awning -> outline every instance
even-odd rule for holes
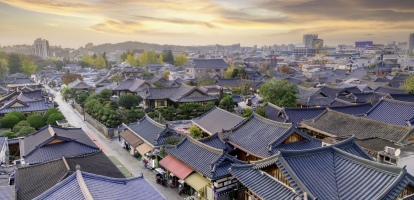
[[[184,179],[187,184],[191,186],[191,187],[197,191],[198,191],[204,187],[205,186],[209,184],[210,182],[209,180],[203,177],[203,176],[196,172],[194,172],[186,178]]]
[[[144,141],[135,134],[129,130],[127,129],[122,132],[118,134],[129,144],[134,147],[138,147],[140,145],[144,143]]]
[[[152,147],[148,144],[144,142],[144,143],[137,147],[136,146],[136,150],[140,153],[139,154],[143,155],[148,152],[152,150],[154,148]]]
[[[193,172],[193,169],[192,169],[174,157],[170,155],[167,155],[166,157],[162,159],[159,163],[161,165],[169,171],[173,173],[179,178],[183,180],[192,172]]]

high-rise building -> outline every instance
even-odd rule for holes
[[[94,47],[93,43],[89,43],[85,45],[85,48],[88,49],[92,49]]]
[[[48,40],[43,39],[39,38],[35,40],[33,45],[32,48],[32,54],[36,55],[43,58],[47,58],[47,57],[51,56],[50,50],[49,48],[49,44]]]
[[[305,46],[306,47],[310,48],[312,47],[312,43],[314,39],[318,39],[318,34],[306,34],[304,35],[303,36],[303,43]]]
[[[414,51],[414,33],[412,33],[409,35],[408,46],[408,51]]]

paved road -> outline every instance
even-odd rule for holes
[[[62,100],[60,93],[56,92],[49,88],[52,93],[56,94],[55,100],[59,105],[59,109],[64,115],[70,124],[76,127],[80,127],[89,135],[93,138],[100,148],[108,155],[115,156],[122,164],[126,168],[131,172],[133,176],[138,176],[142,173],[147,180],[159,191],[169,200],[174,200],[185,199],[178,195],[178,191],[174,188],[169,188],[156,184],[155,174],[154,174],[149,170],[144,168],[139,162],[139,161],[132,156],[120,146],[117,138],[113,139],[109,139],[99,132],[87,123],[83,121],[83,116],[80,116],[69,104]]]

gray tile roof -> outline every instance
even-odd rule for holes
[[[223,150],[214,148],[198,141],[194,139],[188,136],[175,146],[170,146],[166,147],[166,151],[171,155],[192,168],[199,173],[203,175],[209,179],[214,180],[228,176],[229,176],[228,168],[233,164],[245,164],[245,162],[240,161],[224,152]]]
[[[282,123],[273,121],[262,117],[255,113],[251,117],[247,118],[240,124],[223,134],[223,139],[224,139],[234,146],[257,157],[262,158],[268,157],[275,154],[281,147],[282,149],[281,143],[294,133],[304,137],[307,142],[297,146],[300,149],[314,148],[322,145],[320,141],[299,130],[289,123]]]
[[[126,79],[119,82],[116,86],[111,89],[115,91],[120,91],[127,90],[133,92],[141,91],[148,87],[149,86],[145,86],[145,84],[150,85],[150,84],[145,81],[146,80],[130,77]]]
[[[24,159],[29,159],[25,162],[30,163],[38,163],[56,159],[64,155],[69,157],[83,155],[88,154],[99,151],[99,149],[96,145],[86,134],[82,129],[78,128],[63,128],[51,126],[46,126],[35,133],[34,133],[26,137],[22,140],[20,148],[21,154]],[[47,144],[50,142],[56,140],[62,141],[52,144]]]
[[[193,102],[208,101],[216,99],[216,97],[211,96],[206,93],[201,89],[197,87],[195,87],[189,86],[185,84],[182,84],[178,87],[156,88],[149,88],[137,93],[144,99],[150,100],[165,99],[169,99],[174,102]],[[196,94],[197,92],[197,95],[193,96],[190,95],[192,94]]]
[[[228,130],[234,127],[238,124],[244,120],[245,119],[241,117],[220,108],[216,107],[199,117],[192,120],[192,122],[198,126],[205,132],[206,132],[211,135],[217,132],[221,132],[224,128],[224,130]]]
[[[195,65],[194,68],[201,68],[205,69],[214,68],[227,68],[230,66],[222,59],[194,59],[193,61]]]
[[[377,88],[376,87],[375,92],[377,92],[389,94],[405,94],[406,92],[406,91],[394,88],[388,87],[383,87],[381,86]]]
[[[387,97],[395,100],[409,102],[414,102],[414,94],[388,94]]]
[[[217,132],[210,136],[197,140],[202,143],[217,149],[225,150],[230,151],[232,147],[232,146],[219,137],[219,134]]]
[[[286,200],[297,200],[302,199],[292,188],[276,180],[276,179],[265,172],[253,168],[254,165],[233,165],[229,170],[232,175],[238,179],[242,184],[261,198],[265,200],[285,199]]]
[[[153,146],[154,146],[156,141],[159,136],[166,128],[166,126],[155,121],[146,115],[136,123],[131,123],[128,127],[128,129],[132,131],[149,144]]]
[[[45,111],[54,106],[52,105],[54,104],[48,104],[43,98],[42,100],[28,101],[25,102],[16,98],[12,100],[3,105],[0,109],[0,114],[5,114],[10,112],[14,110],[21,112],[30,112],[41,111]]]
[[[0,199],[5,200],[14,200],[15,198],[15,189],[14,185],[9,185],[11,186],[0,186]]]
[[[279,116],[279,114],[283,108],[277,106],[269,102],[265,105],[266,114],[267,118],[274,121],[281,122],[285,122],[285,119]]]
[[[15,185],[18,190],[17,195],[18,199],[25,200],[30,200],[40,195],[64,179],[71,174],[76,171],[76,165],[79,165],[83,171],[99,175],[107,176],[115,178],[124,178],[124,176],[114,164],[109,159],[102,151],[88,155],[69,158],[65,158],[69,168],[67,168],[62,158],[55,160],[25,167],[19,167],[16,172],[15,181]]]
[[[302,195],[306,191],[312,200],[315,198],[323,200],[328,199],[394,199],[403,191],[406,186],[413,184],[412,176],[408,174],[404,168],[382,164],[353,155],[333,146],[328,146],[310,150],[294,151],[281,151],[276,163],[295,190]],[[348,175],[352,172],[352,176]]]
[[[412,127],[392,125],[373,120],[346,114],[336,111],[335,111],[328,108],[314,119],[302,121],[301,124],[302,127],[321,133],[328,136],[335,137],[339,137],[354,136],[358,139],[381,138],[393,142],[403,144],[412,143],[408,141],[414,133],[414,128]]]
[[[414,103],[394,100],[384,98],[377,103],[372,109],[367,112],[365,116],[366,118],[386,123],[398,125],[403,126],[412,126],[414,123]]]
[[[44,200],[51,199],[51,200],[58,199],[86,199],[85,190],[89,193],[93,199],[132,199],[147,200],[147,199],[162,200],[167,199],[159,193],[142,175],[134,178],[112,178],[89,173],[78,170],[63,181],[57,184],[41,195],[34,199]]]
[[[218,80],[217,78],[216,84],[222,87],[238,87],[243,83],[251,82],[253,81],[246,80],[239,78],[219,78]]]
[[[346,100],[349,100],[350,102],[357,103],[366,103],[372,100],[378,100],[386,95],[386,94],[374,92],[369,92],[367,93],[352,93],[348,95]]]

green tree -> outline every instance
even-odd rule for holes
[[[280,107],[293,107],[297,105],[297,101],[296,96],[298,92],[297,86],[285,80],[281,80],[273,79],[266,82],[262,85],[260,87],[259,93],[262,98],[263,98],[264,102],[270,102]]]
[[[137,67],[137,61],[132,55],[128,55],[126,59],[126,62],[132,66],[133,67]]]
[[[239,66],[238,75],[237,76],[243,79],[248,79],[247,73],[245,69],[246,68],[240,67]]]
[[[5,116],[9,115],[13,115],[19,118],[19,120],[25,120],[25,117],[23,113],[15,110],[14,110],[10,112]]]
[[[56,68],[58,71],[62,70],[63,66],[64,66],[64,62],[61,60],[57,60],[54,62],[56,66]],[[65,58],[64,59],[65,61]]]
[[[44,115],[43,118],[43,119],[46,123],[50,115],[56,113],[61,113],[55,108],[49,108]]]
[[[377,64],[373,63],[371,64],[370,64],[369,68],[373,68],[377,66],[375,65]]]
[[[147,53],[144,49],[144,52],[138,57],[139,65],[139,66],[143,66],[147,65],[148,61],[149,63]]]
[[[65,74],[61,76],[61,79],[64,84],[67,85],[72,82],[78,79],[82,81],[83,80],[83,76],[79,74]]]
[[[24,74],[28,76],[30,76],[36,71],[37,67],[34,63],[28,60],[24,60],[22,63],[23,71]]]
[[[0,121],[2,127],[5,128],[11,128],[15,126],[20,120],[19,118],[13,115],[7,115],[3,117]]]
[[[227,68],[226,72],[224,74],[224,78],[234,78],[238,76],[238,73],[239,71],[237,67],[233,65],[232,65],[228,68]]]
[[[157,62],[157,58],[155,52],[154,51],[150,51],[147,53],[147,57],[148,63],[152,63]]]
[[[98,56],[95,60],[95,65],[97,69],[102,69],[106,67],[106,62],[104,58],[102,57],[104,56]]]
[[[77,92],[76,95],[76,102],[82,106],[83,107],[87,98],[88,98],[88,93],[82,92]]]
[[[164,64],[163,58],[163,54],[160,54],[156,62],[163,64]]]
[[[120,59],[121,62],[125,62],[126,59],[128,55],[134,56],[134,53],[128,50],[128,51],[121,54]]]
[[[94,60],[93,56],[89,55],[85,55],[87,56],[82,57],[82,61],[86,63],[88,67],[89,66],[93,66],[95,63],[95,58]]]
[[[245,118],[246,118],[252,115],[253,111],[249,108],[243,108],[242,111],[242,115],[241,116]]]
[[[0,59],[0,78],[2,78],[6,76],[7,75],[6,73],[8,69],[8,61],[5,59]]]
[[[23,73],[23,70],[21,61],[19,55],[15,53],[12,53],[8,55],[8,60],[9,70],[9,74],[22,73]]]
[[[45,126],[46,125],[43,119],[40,115],[36,114],[33,114],[29,116],[26,121],[30,124],[30,126],[36,129],[39,129]]]
[[[26,136],[35,132],[37,131],[32,127],[27,126],[23,126],[17,134],[17,136],[22,137],[22,136]]]
[[[61,120],[65,119],[64,115],[60,113],[54,113],[50,115],[47,120],[47,123],[51,125],[56,125],[54,126],[58,125],[56,123],[57,120]]]
[[[256,113],[261,116],[266,118],[267,117],[266,112],[266,110],[264,106],[259,106],[257,107],[256,108]]]
[[[403,89],[407,91],[407,92],[414,93],[414,75],[410,75],[405,81],[404,86],[403,84]]]
[[[234,102],[231,96],[226,96],[222,99],[221,100],[219,104],[220,108],[227,110],[231,112],[233,112],[234,108]]]
[[[184,54],[180,54],[176,56],[174,62],[176,66],[182,66],[186,64],[189,60]]]
[[[123,107],[127,109],[130,109],[135,106],[139,105],[139,104],[142,100],[141,98],[135,95],[131,94],[125,94],[120,97],[118,101],[119,106]]]
[[[142,75],[147,78],[151,78],[155,75],[153,73],[146,71],[144,71]]]
[[[164,71],[162,76],[164,79],[169,80],[170,71],[166,71],[168,70]]]
[[[191,126],[190,129],[190,136],[194,138],[195,139],[200,139],[203,135],[201,129],[196,126]]]
[[[100,91],[102,92],[99,93],[99,97],[102,98],[107,101],[110,100],[110,99],[112,95],[112,91],[106,88]]]
[[[164,52],[163,53],[163,62],[167,63],[174,64],[174,58],[171,50],[169,50]]]
[[[10,131],[1,133],[2,134],[9,139],[16,138],[17,137],[15,133],[13,132],[8,132]]]
[[[23,127],[30,127],[30,124],[26,121],[21,121],[15,125],[12,130],[12,131],[18,135],[20,134],[18,134]]]
[[[111,77],[111,80],[117,83],[119,83],[119,81],[123,80],[124,77],[119,75],[115,75]]]

